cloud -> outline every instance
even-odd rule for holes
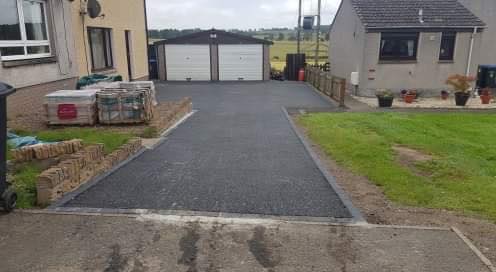
[[[201,28],[205,29],[214,27],[224,29],[234,29],[232,28],[244,29],[282,27],[295,27],[297,23],[298,0],[188,0],[147,0],[148,18],[150,28],[176,28],[180,29],[191,28]],[[322,24],[330,24],[339,4],[341,0],[322,0]],[[308,0],[304,0],[305,5],[303,9],[305,13],[315,13],[317,6],[317,0],[313,0],[313,4]]]

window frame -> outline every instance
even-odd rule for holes
[[[420,32],[381,32],[380,40],[379,45],[379,60],[382,61],[416,61],[418,56],[418,52],[420,37]],[[397,41],[402,40],[406,40],[405,37],[400,37],[409,35],[415,35],[416,37],[414,41],[414,53],[412,57],[406,56],[403,57],[398,55],[392,56],[383,56],[382,45],[384,40],[392,40]],[[393,35],[397,35],[396,37]]]
[[[4,56],[0,56],[0,61],[5,61],[22,60],[42,58],[54,56],[52,54],[52,46],[50,40],[50,30],[47,12],[48,12],[49,5],[47,0],[16,0],[17,12],[19,21],[21,36],[21,40],[0,40],[0,48],[13,47],[23,47],[24,53],[23,55]],[[47,39],[45,40],[28,40],[26,30],[24,15],[23,4],[24,1],[28,1],[40,3],[43,7],[43,14],[45,21],[45,28]],[[32,54],[28,54],[28,50],[27,48],[32,46],[48,46],[49,50],[49,53]]]
[[[95,72],[109,70],[116,68],[114,66],[113,51],[112,32],[113,32],[112,28],[98,27],[87,27],[87,32],[89,49],[90,53],[91,61],[91,68],[92,72]],[[94,61],[94,54],[92,46],[91,30],[103,30],[104,36],[104,52],[106,67],[102,68],[95,68]],[[110,56],[108,56],[108,52],[110,52]],[[105,32],[108,31],[108,33]]]
[[[441,33],[441,39],[439,51],[439,61],[454,61],[455,52],[456,48],[457,40],[457,32],[455,31],[446,31]],[[443,48],[443,42],[445,38],[449,38],[453,40],[452,43],[451,53],[450,56],[446,57],[442,57],[441,55],[441,51]]]

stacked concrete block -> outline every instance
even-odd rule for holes
[[[98,90],[92,89],[94,90],[62,90],[51,93],[45,96],[45,101],[44,103],[46,111],[47,119],[49,125],[94,125],[97,119],[96,102],[96,94]]]
[[[62,155],[68,154],[72,154],[82,149],[82,140],[77,139],[73,140],[56,143],[50,144],[41,144],[30,146],[23,147],[18,149],[11,150],[11,153],[15,161],[20,162],[25,162],[35,160],[33,159],[41,160],[58,157]]]

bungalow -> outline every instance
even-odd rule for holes
[[[353,83],[358,85],[353,86],[360,96],[373,96],[378,89],[389,89],[396,93],[404,89],[418,89],[425,94],[435,95],[447,87],[444,83],[450,74],[458,74],[477,75],[478,68],[484,55],[493,54],[487,60],[496,64],[496,60],[492,51],[494,35],[490,38],[491,32],[486,33],[486,28],[496,29],[496,25],[487,26],[482,20],[473,13],[486,6],[474,4],[472,10],[457,0],[343,0],[331,26],[329,53],[331,71],[334,75],[346,78],[350,81],[353,73]],[[495,0],[486,0],[486,4],[491,5],[494,13]],[[467,3],[485,1],[483,0],[459,0]]]
[[[126,80],[140,80],[148,78],[147,43],[145,0],[0,0],[0,80],[16,87],[18,91],[7,99],[9,120],[18,116],[37,116],[42,110],[42,103],[44,95],[55,90],[75,88],[78,78],[92,73],[119,74]],[[87,11],[96,3],[100,8],[101,12],[92,17]]]

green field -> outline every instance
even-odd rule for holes
[[[272,68],[274,68],[280,71],[284,70],[286,58],[286,54],[291,53],[297,53],[297,41],[274,41],[274,43],[271,47],[270,52],[271,64]],[[313,63],[314,52],[315,48],[315,42],[302,41],[301,44],[301,52],[307,54],[307,62]],[[320,50],[319,57],[321,58],[320,63],[324,63],[328,61],[327,59],[328,53],[328,42],[322,42],[320,45]]]
[[[322,148],[324,152],[330,156],[340,164],[353,172],[366,177],[377,185],[381,187],[387,197],[393,201],[407,205],[453,210],[485,217],[496,222],[496,143],[494,139],[496,132],[496,115],[461,113],[433,114],[421,113],[345,113],[335,114],[324,113],[304,115],[297,120],[307,129],[310,138]],[[405,166],[405,159],[399,159],[397,153],[393,150],[394,146],[407,147],[432,156],[432,159],[412,162]]]

